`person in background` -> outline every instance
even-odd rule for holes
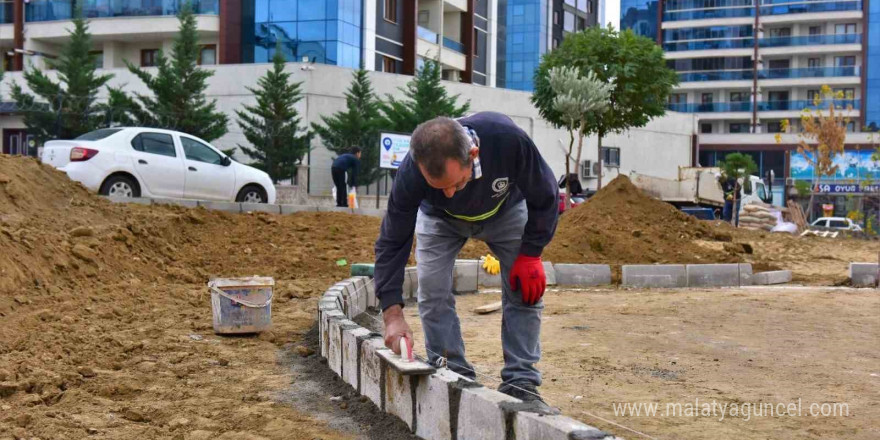
[[[360,166],[361,149],[357,147],[353,147],[350,151],[337,157],[333,162],[331,168],[331,173],[334,184],[336,188],[336,207],[348,207],[348,190],[346,184],[346,172],[348,175],[348,186],[355,187],[357,180],[357,176]]]
[[[719,180],[724,196],[724,202],[722,214],[722,221],[731,221],[732,216],[733,194],[734,194],[735,180],[729,177],[724,172],[719,176]]]

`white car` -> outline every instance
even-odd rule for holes
[[[843,217],[821,217],[814,221],[811,226],[842,230],[847,230],[861,233],[862,229],[858,224],[854,223],[851,219]]]
[[[49,141],[44,145],[41,160],[67,173],[70,178],[81,183],[89,189],[107,196],[169,198],[264,203],[275,203],[275,188],[268,174],[255,168],[236,162],[206,142],[181,132],[149,128],[128,128],[119,127],[99,129],[85,134],[73,140]]]

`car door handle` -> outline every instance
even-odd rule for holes
[[[141,164],[147,165],[149,163],[146,160],[140,159],[139,158],[138,163]]]
[[[191,171],[196,171],[198,170],[194,167],[190,166],[187,168]]]

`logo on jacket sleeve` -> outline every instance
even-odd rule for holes
[[[492,189],[495,194],[491,197],[496,198],[504,196],[507,192],[509,184],[507,176],[502,178],[498,178],[493,181],[492,185]]]

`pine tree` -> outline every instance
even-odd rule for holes
[[[87,22],[78,12],[73,20],[74,28],[70,33],[70,38],[64,46],[58,59],[45,59],[49,68],[57,70],[58,81],[52,80],[40,70],[32,66],[24,72],[23,77],[33,94],[26,91],[17,83],[11,85],[11,95],[24,116],[24,122],[29,132],[35,135],[39,143],[54,138],[71,139],[100,127],[104,123],[103,105],[95,101],[98,91],[114,76],[110,74],[96,75],[95,55],[90,53],[92,46]]]
[[[313,129],[321,138],[325,146],[334,153],[341,154],[348,152],[352,147],[359,147],[362,153],[357,185],[367,185],[378,179],[380,170],[378,166],[379,156],[379,132],[383,125],[384,121],[379,111],[379,102],[374,93],[366,70],[360,69],[353,73],[353,80],[345,94],[346,100],[346,110],[335,113],[330,116],[322,116],[323,125],[313,123]]]
[[[380,108],[388,122],[389,129],[396,131],[410,133],[421,123],[439,116],[458,117],[463,115],[469,108],[470,101],[461,106],[457,106],[456,102],[459,95],[449,96],[441,82],[441,68],[437,60],[425,59],[424,65],[419,69],[416,75],[407,85],[405,89],[401,89],[407,100],[398,100],[388,95],[388,102],[380,104]]]
[[[302,119],[295,107],[296,103],[302,99],[300,87],[302,83],[291,83],[291,74],[285,71],[285,58],[279,47],[275,52],[272,69],[258,80],[258,88],[247,88],[255,95],[257,102],[256,106],[245,105],[243,110],[236,110],[239,124],[252,147],[239,145],[240,149],[254,161],[253,165],[267,172],[274,182],[293,175],[294,165],[299,162],[309,149],[311,134],[307,131],[300,136]]]
[[[141,79],[151,91],[153,96],[136,94],[136,106],[132,109],[122,109],[140,125],[178,130],[211,142],[227,133],[227,116],[222,112],[216,111],[216,100],[208,101],[204,94],[207,87],[207,79],[212,76],[213,72],[198,67],[199,45],[195,17],[190,3],[186,1],[177,15],[180,23],[179,32],[174,41],[170,60],[160,49],[157,59],[158,72],[154,75],[126,61],[129,70]]]

